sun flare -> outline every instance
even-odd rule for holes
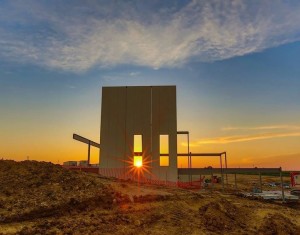
[[[134,166],[138,168],[142,167],[143,163],[142,160],[142,156],[134,156]]]

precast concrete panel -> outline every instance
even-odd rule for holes
[[[177,181],[177,135],[176,100],[176,86],[157,86],[152,88],[152,121],[153,129],[152,127],[153,139],[153,166],[153,173],[161,179],[164,179],[170,181]],[[169,135],[169,166],[160,166],[159,139],[160,135]]]
[[[100,168],[114,168],[121,167],[128,169],[129,160],[133,158],[133,141],[134,135],[142,135],[143,147],[143,161],[148,163],[147,169],[152,173],[146,177],[153,177],[162,180],[173,181],[177,181],[177,126],[176,103],[176,86],[142,86],[140,87],[106,87],[102,89],[101,131],[101,157]],[[160,166],[159,139],[160,135],[169,135],[169,166]]]
[[[100,133],[101,141],[101,149],[100,164],[102,168],[113,168],[124,167],[125,162],[124,162],[126,150],[125,142],[126,138],[125,134],[126,132],[126,87],[103,87],[102,90],[101,129]]]
[[[151,145],[151,129],[150,125],[151,121],[151,87],[127,87],[127,99],[126,122],[126,127],[127,139],[126,143],[127,149],[127,158],[132,158],[134,153],[133,150],[134,145],[133,141],[134,135],[142,135],[143,164],[149,161]],[[128,164],[133,164],[132,162]]]

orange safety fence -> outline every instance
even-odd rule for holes
[[[71,170],[82,171],[90,173],[94,173],[99,174],[106,177],[111,177],[116,178],[122,180],[130,180],[138,182],[145,184],[159,185],[164,186],[174,187],[187,188],[201,189],[203,184],[204,178],[204,177],[199,180],[186,182],[184,181],[177,181],[177,182],[159,179],[153,175],[149,178],[142,175],[137,174],[137,172],[133,171],[127,171],[126,169],[122,168],[100,168],[96,167],[80,166],[63,166],[63,167]]]
[[[123,180],[129,180],[136,181],[141,183],[157,185],[161,185],[173,187],[190,188],[202,188],[203,180],[204,182],[204,177],[199,180],[188,182],[177,181],[177,182],[165,180],[158,179],[157,177],[153,176],[150,178],[140,175],[136,174],[138,173],[133,171],[129,172],[125,170],[127,169],[121,168],[99,168],[99,174],[108,177],[112,177]]]

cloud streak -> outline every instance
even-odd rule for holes
[[[300,137],[300,132],[286,132],[284,133],[265,133],[249,135],[242,135],[226,136],[213,138],[209,138],[201,139],[197,141],[191,143],[190,146],[198,146],[206,144],[226,144],[239,142],[254,141],[258,140],[269,139],[287,137]],[[182,144],[186,146],[186,143]]]
[[[133,1],[126,3],[122,1],[91,1],[75,1],[71,6],[64,2],[59,1],[54,4],[37,1],[30,1],[25,4],[21,1],[9,1],[4,3],[0,11],[0,58],[20,63],[28,63],[55,69],[78,72],[86,71],[94,67],[108,67],[126,64],[155,68],[170,67],[179,67],[191,61],[200,61],[207,62],[221,60],[260,51],[272,47],[300,40],[300,1],[269,1],[213,0],[211,1],[191,1],[184,5],[179,1],[144,3]]]
[[[226,127],[222,128],[222,131],[241,131],[258,130],[300,130],[300,126],[290,125],[269,125],[271,126],[266,126],[248,127]]]

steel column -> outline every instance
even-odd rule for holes
[[[221,173],[222,186],[222,190],[224,190],[224,179],[223,172],[222,159],[222,154],[220,155],[220,159]]]
[[[226,152],[224,152],[225,156],[225,167],[227,170],[227,157]],[[226,184],[228,188],[228,177],[226,172]]]
[[[260,171],[259,173],[259,186],[261,193],[262,191],[262,176]]]
[[[281,183],[282,197],[282,201],[285,202],[285,197],[283,183],[282,170],[280,167],[280,177]]]
[[[89,140],[88,149],[88,167],[90,164],[90,142]]]
[[[235,180],[235,188],[237,191],[237,180],[236,173],[234,174]]]

